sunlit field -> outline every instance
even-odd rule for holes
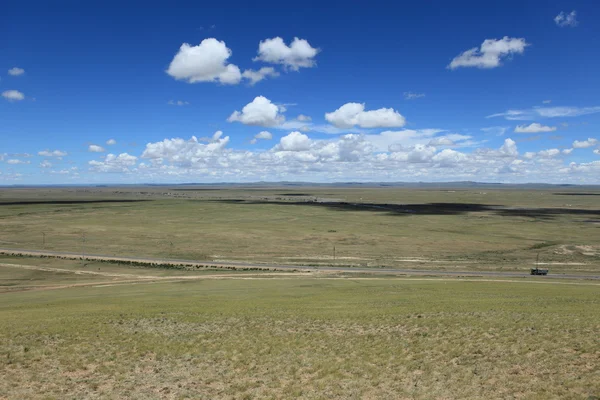
[[[434,269],[526,271],[537,262],[550,268],[553,273],[594,273],[600,271],[600,210],[598,206],[599,190],[549,188],[544,190],[468,188],[447,189],[299,187],[265,188],[247,188],[175,187],[68,188],[8,189],[0,191],[0,248],[60,251],[72,253],[205,260],[226,260],[307,265],[335,265]]]

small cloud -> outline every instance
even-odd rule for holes
[[[584,141],[580,141],[576,140],[572,143],[573,148],[587,148],[592,147],[598,144],[598,140],[594,138],[588,138],[588,139]]]
[[[272,103],[270,100],[262,96],[257,96],[254,100],[243,107],[241,112],[239,111],[234,111],[227,120],[229,122],[239,122],[246,125],[271,127],[279,125],[285,121],[285,117],[281,114],[282,110],[282,107]]]
[[[2,96],[10,102],[21,101],[25,99],[25,95],[21,92],[17,90],[8,90],[3,92],[2,91]]]
[[[574,9],[573,11],[569,13],[561,12],[554,18],[554,20],[557,26],[562,27],[576,27],[578,24],[576,11]]]
[[[301,114],[297,116],[296,120],[303,122],[309,122],[313,119],[309,116],[307,116],[305,115]]]
[[[115,145],[117,143],[115,139],[110,139],[105,143],[108,145]]]
[[[12,165],[21,164],[30,164],[30,161],[28,161],[17,159],[10,159],[6,161],[7,163]]]
[[[48,150],[38,151],[38,155],[45,157],[63,157],[67,155],[68,153],[63,151],[57,150],[52,151]]]
[[[574,148],[571,148],[567,149],[563,149],[562,152],[563,154],[568,155],[572,153],[573,149]]]
[[[551,100],[543,100],[542,103],[545,104],[549,104],[553,101]]]
[[[253,61],[262,61],[267,63],[284,65],[284,67],[297,71],[301,68],[309,68],[316,65],[314,58],[320,51],[320,49],[312,47],[307,40],[296,38],[291,42],[290,46],[286,45],[284,41],[281,37],[275,37],[273,38],[264,40],[259,43],[258,56],[253,59]]]
[[[186,101],[176,100],[178,101],[173,100],[169,100],[167,104],[177,106],[185,106],[190,104],[190,103]]]
[[[522,54],[528,45],[524,38],[510,38],[507,36],[501,39],[486,39],[479,48],[475,47],[465,51],[459,55],[455,57],[447,67],[453,70],[460,67],[472,67],[488,69],[501,66],[501,60],[509,57],[514,54]]]
[[[405,92],[404,93],[404,99],[409,100],[411,100],[420,98],[425,97],[425,94],[423,93]]]
[[[14,67],[8,70],[8,74],[12,76],[19,76],[24,74],[25,72],[25,70],[21,68],[17,67]]]
[[[249,85],[252,86],[268,77],[276,77],[280,75],[273,67],[263,67],[258,70],[246,70],[242,73],[242,77],[249,80]]]
[[[270,140],[272,139],[272,135],[270,132],[266,131],[262,131],[260,132],[254,136],[250,143],[253,144],[254,144],[259,140]]]
[[[549,132],[556,131],[557,127],[545,126],[538,123],[533,123],[529,125],[520,125],[515,128],[514,132],[517,133],[528,133],[528,134],[532,133]]]
[[[401,127],[406,124],[405,118],[397,111],[392,108],[384,108],[373,110],[365,111],[365,104],[357,103],[346,103],[336,110],[330,113],[325,113],[325,119],[336,127],[344,129],[352,128],[357,125],[363,128],[374,128]]]
[[[103,152],[106,150],[102,147],[97,145],[91,144],[93,145],[89,145],[88,150],[88,151],[92,152],[96,152],[101,153],[99,152]]]

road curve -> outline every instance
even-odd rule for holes
[[[362,273],[394,275],[435,276],[476,277],[505,277],[533,278],[529,273],[488,271],[452,271],[380,268],[348,267],[323,267],[275,264],[256,264],[244,262],[222,262],[156,258],[115,256],[91,254],[85,254],[85,259],[91,261],[96,260],[121,261],[175,265],[182,264],[190,266],[226,267],[255,268],[274,270],[288,270],[321,271],[351,273]],[[17,255],[61,257],[71,259],[81,259],[82,255],[74,253],[64,252],[0,248],[0,253]],[[538,276],[534,278],[551,279],[577,279],[600,280],[600,275],[551,274],[550,274],[546,276]]]

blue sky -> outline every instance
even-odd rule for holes
[[[240,3],[208,7],[198,2],[21,2],[7,4],[0,19],[3,40],[0,54],[0,184],[188,182],[283,180],[322,181],[445,181],[460,180],[516,182],[600,183],[600,74],[600,23],[600,5],[589,1],[449,2],[305,2],[302,7],[282,2]]]

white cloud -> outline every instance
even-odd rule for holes
[[[538,155],[543,158],[549,158],[557,156],[561,154],[561,151],[558,149],[550,149],[546,150],[542,150],[538,152]]]
[[[67,155],[68,153],[63,151],[57,150],[52,151],[45,149],[47,150],[40,151],[39,150],[38,155],[45,157],[63,157]]]
[[[48,168],[52,167],[52,163],[48,162],[50,161],[45,160],[41,162],[40,165],[41,168]]]
[[[573,10],[573,11],[569,13],[561,12],[554,18],[554,22],[555,22],[557,26],[562,27],[576,27],[578,24],[577,18],[577,14],[575,10]]]
[[[306,115],[301,114],[297,116],[296,119],[297,120],[301,122],[308,122],[312,121],[312,119],[311,117]]]
[[[190,103],[186,101],[178,100],[177,101],[173,100],[169,100],[167,103],[168,105],[183,106],[189,105]]]
[[[185,140],[180,138],[166,139],[161,142],[148,143],[140,158],[151,160],[154,164],[163,164],[165,161],[174,164],[185,166],[204,163],[209,159],[225,150],[226,145],[229,141],[229,136],[221,137],[223,132],[217,131],[213,136],[214,142],[206,144],[201,144],[195,136],[188,140]]]
[[[553,101],[551,100],[543,100],[542,103],[545,104],[549,104]]]
[[[500,154],[512,157],[514,157],[518,156],[518,152],[516,144],[512,139],[508,138],[504,140],[504,144],[500,147]]]
[[[227,122],[239,122],[246,125],[271,127],[279,125],[285,121],[285,117],[280,112],[280,107],[274,104],[268,99],[262,96],[258,96],[250,103],[243,107],[242,111],[234,111],[228,119]]]
[[[3,97],[9,101],[13,102],[14,101],[21,101],[25,99],[25,95],[21,92],[17,90],[9,90],[2,92],[2,97]]]
[[[14,67],[8,70],[8,74],[12,76],[19,76],[24,74],[25,72],[25,70],[21,68],[17,67]]]
[[[108,140],[107,140],[106,144],[109,145],[115,145],[117,143],[115,139],[110,139]]]
[[[285,151],[305,151],[310,149],[312,142],[307,135],[294,131],[280,139],[278,150]]]
[[[30,161],[26,160],[28,161],[17,159],[10,159],[5,162],[12,165],[21,164],[30,164]]]
[[[405,92],[404,93],[404,98],[407,100],[411,100],[420,98],[425,97],[425,94],[423,93]]]
[[[448,167],[453,166],[464,163],[468,160],[468,156],[463,153],[450,149],[445,149],[432,157],[432,161],[438,164],[442,167]]]
[[[242,77],[248,79],[251,86],[268,77],[276,77],[280,75],[273,67],[263,67],[258,70],[245,70],[242,75]]]
[[[270,140],[272,139],[272,135],[270,132],[266,131],[262,131],[257,134],[254,137],[251,141],[252,144],[254,144],[259,140]]]
[[[571,117],[575,117],[589,114],[600,113],[600,106],[596,106],[592,107],[537,107],[529,109],[515,110],[509,110],[505,112],[493,114],[485,118],[503,117],[508,120],[529,120],[539,118]]]
[[[171,76],[179,80],[184,80],[189,83],[204,82],[217,82],[223,84],[238,84],[242,78],[240,70],[236,65],[226,63],[232,53],[225,43],[214,38],[206,38],[198,46],[192,46],[187,43],[182,44],[178,52],[171,62],[169,67],[166,72]]]
[[[448,66],[449,69],[455,69],[461,67],[494,68],[501,66],[501,60],[514,54],[522,54],[528,44],[524,38],[510,38],[506,36],[502,39],[486,39],[482,44],[479,49],[475,47],[464,52],[454,58]]]
[[[571,148],[567,149],[563,149],[562,152],[563,154],[568,155],[572,153],[573,149],[574,148]]]
[[[594,149],[593,152],[595,154],[600,155],[600,149]]]
[[[532,123],[529,125],[517,125],[514,131],[516,133],[532,133],[549,132],[556,131],[557,127],[545,126],[538,123]]]
[[[93,144],[88,146],[88,151],[93,152],[103,152],[106,150],[103,147]]]
[[[369,111],[365,111],[365,105],[360,103],[347,103],[342,106],[333,112],[325,114],[325,119],[338,128],[352,128],[357,125],[363,128],[401,127],[405,125],[406,121],[403,116],[392,108],[383,108]]]
[[[305,39],[294,38],[290,46],[287,46],[281,37],[274,37],[276,38],[267,39],[259,43],[258,56],[254,58],[254,61],[261,61],[274,64],[279,64],[283,65],[287,68],[297,71],[302,67],[306,68],[313,67],[316,63],[314,59],[320,50],[312,47]]]
[[[103,161],[92,160],[87,163],[92,167],[90,169],[97,172],[122,172],[122,173],[131,171],[130,167],[134,166],[137,161],[137,157],[126,153],[122,153],[118,155],[112,154],[107,154]]]
[[[572,145],[573,148],[587,148],[592,147],[598,144],[598,140],[594,138],[588,138],[587,140],[583,141],[581,141],[575,140]]]

